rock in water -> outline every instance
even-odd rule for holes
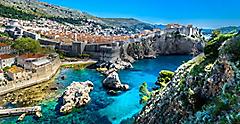
[[[122,84],[119,78],[118,73],[114,71],[115,72],[110,73],[107,77],[108,78],[104,79],[103,84],[103,86],[109,90],[128,90],[129,88],[130,87],[126,84]]]
[[[71,112],[73,108],[78,107],[80,107],[88,103],[91,99],[89,95],[89,94],[93,89],[94,84],[90,81],[86,81],[84,82],[74,82],[69,86],[67,88],[64,93],[62,97],[63,97],[63,106],[61,106],[60,111],[62,113],[67,113]]]

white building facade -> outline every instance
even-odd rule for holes
[[[15,62],[15,56],[7,54],[4,54],[0,55],[0,68],[2,68],[2,69],[6,67],[11,67]]]

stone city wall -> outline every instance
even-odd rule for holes
[[[29,73],[29,76],[28,76],[21,80],[13,81],[1,82],[2,84],[0,86],[0,95],[6,94],[6,93],[10,92],[23,88],[27,87],[40,83],[50,80],[57,72],[60,66],[61,66],[61,62],[59,58],[57,57],[48,64],[43,67],[35,72],[36,73]],[[48,67],[48,69],[45,68]],[[45,70],[44,72],[42,71]]]

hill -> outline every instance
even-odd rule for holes
[[[218,30],[222,33],[226,34],[227,33],[236,32],[240,31],[240,26],[230,26],[226,27],[223,27],[215,29],[202,29],[202,33],[205,35],[211,35],[212,31],[214,30]]]
[[[19,19],[30,20],[38,18],[46,18],[63,23],[68,23],[76,25],[85,25],[89,23],[89,22],[95,24],[101,25],[103,28],[108,27],[115,27],[124,28],[128,31],[131,31],[136,32],[140,30],[151,29],[153,28],[153,25],[134,19],[130,18],[100,18],[89,14],[85,12],[83,12],[76,10],[55,5],[50,4],[36,0],[1,0],[0,3],[0,16]]]

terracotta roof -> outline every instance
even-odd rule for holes
[[[2,47],[9,46],[9,45],[4,43],[0,43],[0,47]]]
[[[9,70],[8,68],[8,72],[15,73],[23,72],[25,70],[23,68],[19,67],[18,67],[14,65],[15,66],[12,66]]]
[[[25,59],[32,58],[40,58],[45,56],[47,55],[41,54],[27,53],[28,54],[23,54],[18,57]]]
[[[6,54],[2,54],[1,56],[0,54],[0,59],[7,59],[15,57],[14,55]]]

